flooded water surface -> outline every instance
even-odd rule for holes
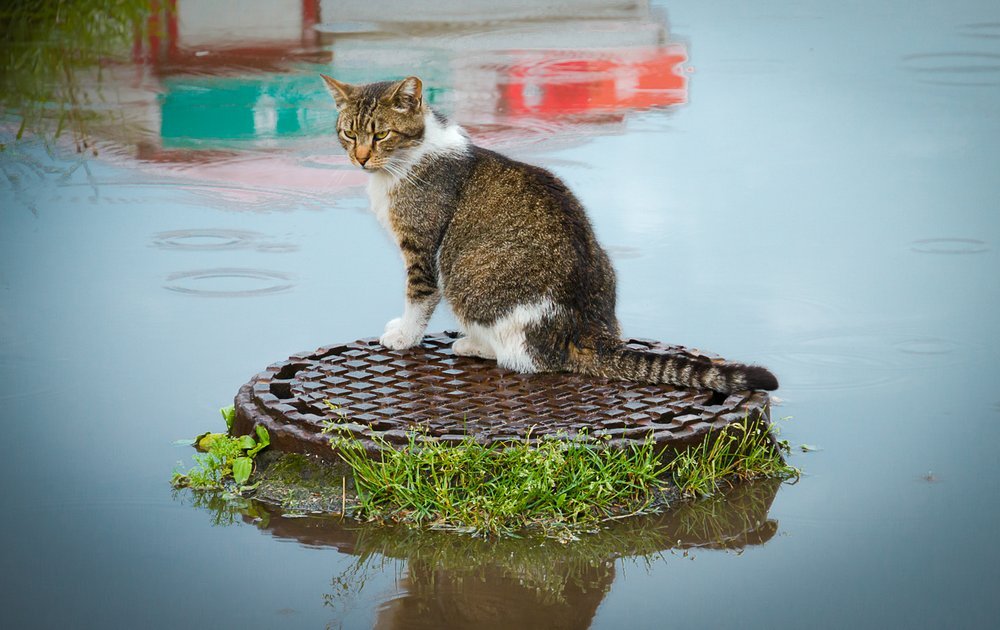
[[[991,627],[999,616],[1000,454],[1000,11],[995,2],[841,4],[836,3],[564,2],[279,2],[223,3],[178,0],[124,8],[113,17],[59,16],[61,32],[7,17],[0,189],[0,400],[5,448],[1,616],[3,627],[330,627],[334,628]],[[366,175],[349,163],[332,132],[336,114],[318,73],[353,83],[420,75],[432,106],[462,124],[477,143],[557,172],[584,203],[619,275],[619,314],[626,334],[692,346],[772,368],[782,382],[774,412],[804,476],[796,485],[761,483],[660,516],[630,520],[570,544],[529,539],[489,541],[269,513],[242,516],[169,487],[171,470],[190,463],[191,448],[173,443],[222,425],[217,412],[254,373],[292,353],[377,334],[400,309],[404,275],[394,246],[367,210]],[[442,307],[429,329],[453,329],[453,317]]]

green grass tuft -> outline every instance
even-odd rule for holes
[[[439,528],[485,534],[510,533],[534,527],[554,536],[571,529],[590,528],[605,518],[627,512],[640,512],[649,505],[665,471],[652,442],[620,450],[601,448],[584,439],[483,446],[470,437],[454,445],[417,440],[412,434],[409,443],[400,451],[375,438],[382,453],[371,459],[357,440],[335,436],[330,442],[352,469],[359,502],[356,514],[364,519],[421,524]]]
[[[729,425],[707,440],[678,454],[667,466],[672,479],[682,495],[693,498],[712,496],[721,485],[767,477],[784,479],[797,478],[801,472],[786,463],[782,454],[790,451],[787,442],[776,440],[769,426],[763,422],[752,422],[746,420]]]
[[[788,446],[775,441],[766,423],[746,422],[730,425],[708,441],[681,452],[664,464],[663,453],[650,441],[623,449],[611,449],[586,436],[571,440],[526,441],[486,447],[469,437],[457,444],[445,444],[411,434],[408,444],[399,450],[375,437],[380,453],[373,458],[356,439],[337,435],[337,423],[330,423],[326,430],[334,435],[330,444],[351,468],[359,498],[354,516],[374,521],[417,524],[484,535],[509,534],[532,528],[557,537],[572,536],[573,531],[592,530],[605,520],[655,509],[670,494],[693,498],[710,497],[720,486],[762,477],[794,478],[799,471],[785,463],[781,452]]]

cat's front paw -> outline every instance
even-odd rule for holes
[[[380,343],[387,348],[397,350],[409,348],[416,345],[421,341],[422,335],[422,331],[408,328],[401,318],[396,318],[387,323],[385,328],[385,332],[380,338]]]
[[[397,317],[387,322],[384,328],[384,332],[395,331],[401,329],[403,321],[401,317]]]

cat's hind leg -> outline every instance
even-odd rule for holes
[[[518,305],[490,324],[469,324],[465,326],[467,338],[470,342],[453,345],[456,353],[475,347],[480,350],[484,347],[490,350],[488,357],[483,354],[476,354],[486,358],[495,358],[501,367],[524,373],[530,373],[550,370],[546,362],[540,362],[533,346],[527,339],[527,331],[540,327],[544,328],[557,309],[551,300],[544,299],[537,302]]]
[[[477,336],[469,334],[458,339],[453,343],[452,348],[453,352],[459,356],[475,357],[492,360],[496,360],[496,355],[491,346],[484,340]]]

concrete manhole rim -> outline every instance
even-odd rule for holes
[[[379,451],[377,437],[395,448],[403,448],[412,438],[418,441],[458,442],[471,436],[484,445],[534,439],[571,439],[583,431],[611,447],[622,448],[642,443],[651,435],[658,447],[674,450],[697,443],[736,421],[769,419],[769,396],[763,391],[743,391],[725,395],[707,391],[602,379],[572,374],[521,374],[498,367],[494,361],[455,356],[449,348],[458,334],[449,332],[426,335],[421,345],[402,351],[387,350],[375,338],[321,347],[270,365],[241,388],[236,399],[236,434],[250,433],[257,424],[267,427],[274,447],[280,450],[315,454],[331,461],[338,458],[322,428],[331,420],[341,426],[340,435],[357,438],[372,455]],[[723,359],[708,353],[649,340],[627,339],[629,345],[659,353],[679,353],[715,362]]]

